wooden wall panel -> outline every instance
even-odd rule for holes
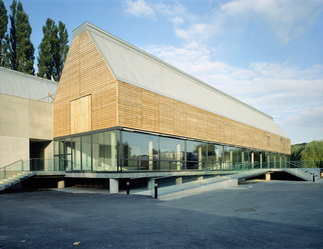
[[[200,109],[155,93],[140,88],[123,82],[118,81],[118,110],[119,126],[122,126],[131,128],[186,137],[245,147],[288,154],[290,154],[290,140],[286,138],[234,121],[229,119]]]
[[[117,124],[116,106],[117,102],[116,85],[116,81],[110,70],[101,55],[87,31],[85,31],[72,40],[62,75],[55,98],[53,105],[54,119],[54,137],[69,135],[75,133],[71,128],[70,105],[71,101],[80,98],[84,96],[91,95],[91,130],[96,130],[116,126]]]
[[[71,120],[71,133],[73,134],[91,131],[91,95],[88,95],[81,98],[71,101],[71,116],[70,114]]]

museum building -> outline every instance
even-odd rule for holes
[[[54,138],[54,155],[59,168],[71,171],[113,172],[198,170],[228,168],[235,164],[272,164],[272,167],[281,167],[290,153],[290,140],[274,121],[273,118],[203,82],[138,48],[89,23],[86,22],[73,31],[73,37],[62,75],[53,104]]]
[[[1,108],[0,118],[1,156],[0,167],[17,160],[27,160],[35,157],[54,160],[54,164],[43,165],[44,171],[57,170],[68,172],[87,173],[111,172],[115,173],[180,171],[229,169],[236,165],[258,167],[282,168],[290,153],[290,140],[270,116],[242,102],[132,45],[87,22],[73,31],[73,37],[59,84],[51,81],[1,68],[0,100]]]

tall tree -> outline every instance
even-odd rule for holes
[[[314,140],[306,145],[304,149],[301,153],[301,160],[303,161],[307,161],[307,166],[310,167],[323,167],[323,140],[319,140],[319,141]]]
[[[16,0],[14,0],[10,7],[11,11],[10,20],[11,24],[10,31],[10,53],[11,69],[30,74],[34,74],[34,66],[33,68],[34,60],[34,47],[32,43],[30,38],[32,31],[31,24],[30,26],[28,15],[24,12],[22,3],[19,0],[18,5]]]
[[[59,20],[59,24],[58,28],[59,32],[58,55],[56,66],[57,70],[57,81],[59,81],[61,76],[69,48],[68,43],[68,35],[66,27],[66,25],[60,21]]]
[[[57,81],[60,79],[65,61],[69,47],[68,46],[68,36],[67,31],[65,25],[60,20],[58,27],[52,19],[48,18],[46,22],[45,26],[43,26],[43,33],[44,35],[40,45],[39,44],[38,67],[38,76]]]
[[[17,3],[16,0],[13,0],[12,4],[10,6],[11,11],[10,20],[11,25],[10,28],[10,48],[9,46],[10,51],[10,55],[11,69],[16,70],[17,70],[17,65],[16,61],[17,55],[16,56],[17,45],[17,41],[16,22]]]
[[[17,69],[18,71],[34,75],[34,59],[35,61],[34,52],[34,47],[31,41],[30,36],[31,38],[32,29],[30,24],[28,15],[24,12],[23,7],[21,2],[19,0],[17,8],[17,23],[16,21],[17,27]]]
[[[43,26],[43,33],[44,35],[40,44],[38,48],[39,49],[38,62],[38,72],[37,76],[42,77],[49,79],[51,79],[56,74],[55,70],[54,59],[57,44],[58,36],[58,32],[57,27],[52,19],[48,18],[46,22],[45,26]]]
[[[6,63],[5,62],[7,50],[6,52],[5,47],[6,40],[5,39],[7,28],[8,22],[8,18],[7,11],[4,4],[3,0],[0,0],[0,66],[4,67]]]

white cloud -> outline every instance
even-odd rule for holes
[[[250,20],[254,21],[255,17],[259,20],[264,20],[275,33],[280,41],[287,42],[292,38],[296,37],[302,33],[311,25],[313,21],[322,10],[323,2],[319,0],[310,0],[306,1],[302,0],[266,0],[262,1],[256,0],[234,0],[222,5],[218,12],[224,19],[232,19],[232,16],[240,22],[244,20]]]
[[[151,4],[146,2],[145,0],[139,0],[135,1],[127,0],[128,1],[124,2],[124,11],[127,13],[137,17],[151,18],[155,17],[155,12]]]
[[[152,19],[156,19],[157,15],[160,14],[166,16],[175,16],[183,13],[186,11],[185,7],[177,2],[175,2],[172,4],[166,4],[161,1],[159,2],[140,0],[128,0],[124,2],[123,7],[124,12],[131,15],[138,17]],[[172,20],[178,23],[181,22],[180,17],[177,17],[177,19],[172,18],[171,21]]]

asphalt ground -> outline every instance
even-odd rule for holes
[[[323,183],[317,183],[278,181],[269,182],[254,182],[238,186],[233,188],[210,191],[169,201],[159,200],[146,196],[118,194],[107,194],[101,191],[95,192],[78,191],[74,189],[70,191],[42,191],[0,194],[0,248],[4,249],[11,248],[84,248],[89,249],[96,248],[323,248]]]

